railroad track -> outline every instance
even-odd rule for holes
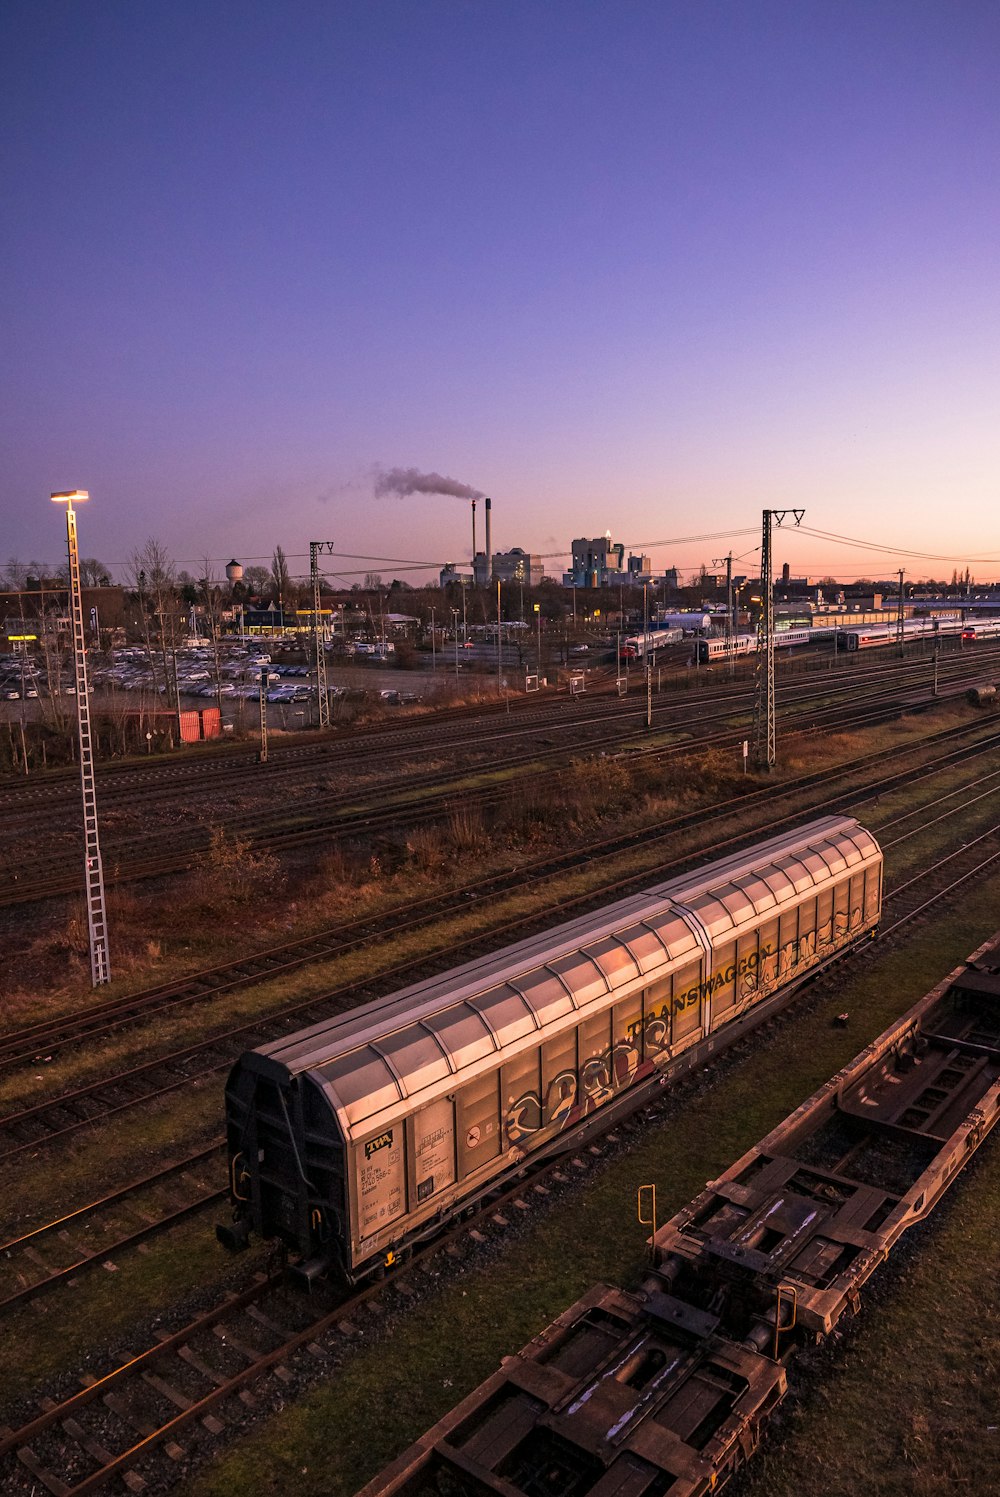
[[[487,706],[477,715],[437,713],[408,728],[369,730],[304,746],[276,747],[268,758],[268,779],[283,780],[290,774],[309,775],[325,769],[333,756],[339,775],[356,763],[368,768],[374,756],[382,763],[444,751],[468,754],[478,748],[491,754],[498,735],[508,739],[549,731],[604,731],[609,715],[619,723],[624,715],[644,720],[645,704],[602,692],[594,699],[548,699],[542,708],[522,701],[509,720],[498,708]],[[99,792],[102,806],[113,807],[121,800],[132,802],[139,788],[149,800],[242,782],[262,772],[255,751],[229,752],[208,757],[187,758],[142,766],[109,763],[99,767]],[[922,659],[877,664],[862,656],[846,670],[830,673],[812,670],[801,678],[782,673],[781,694],[784,700],[799,692],[832,698],[867,685],[884,691],[887,686],[926,673]],[[55,771],[40,778],[0,786],[0,808],[6,812],[5,824],[15,824],[19,814],[58,818],[65,805],[75,810],[76,776],[67,771]],[[654,696],[654,715],[663,721],[675,713],[686,723],[693,699],[713,715],[721,709],[747,710],[752,703],[752,688],[745,682],[718,682],[710,692],[696,688]],[[957,658],[942,666],[941,679],[946,686],[957,672],[963,681],[970,670],[969,662]]]
[[[339,774],[355,762],[368,767],[374,754],[381,761],[445,750],[467,754],[478,747],[492,752],[497,737],[519,737],[547,730],[602,730],[609,715],[621,722],[623,714],[644,719],[644,705],[619,701],[616,695],[600,694],[596,699],[548,700],[542,708],[523,701],[509,719],[494,706],[475,715],[439,713],[408,728],[369,730],[304,746],[278,747],[269,758],[267,773],[271,779],[280,779],[289,771],[312,774],[325,768],[333,754]],[[261,774],[255,753],[246,751],[139,766],[109,764],[100,766],[99,789],[102,805],[113,806],[121,799],[133,800],[137,787],[153,798],[237,782]],[[879,690],[926,674],[926,661],[919,658],[889,663],[851,657],[850,668],[831,672],[812,670],[799,678],[784,671],[780,690],[783,700],[801,692],[830,698],[868,685]],[[44,816],[62,814],[62,800],[75,809],[75,777],[63,770],[41,778],[0,787],[0,809],[7,811],[6,823],[17,819],[19,808]],[[687,722],[693,698],[713,714],[721,707],[747,709],[752,698],[747,683],[716,683],[710,697],[682,677],[689,690],[654,697],[654,714],[662,720],[676,713]],[[953,657],[941,667],[942,682],[982,673],[982,663],[972,666],[964,657]]]
[[[116,1257],[212,1207],[218,1208],[228,1198],[224,1164],[224,1139],[220,1136],[205,1146],[60,1217],[23,1233],[0,1245],[0,1314],[44,1295],[95,1267],[114,1267]],[[1000,829],[996,827],[895,887],[885,901],[893,919],[879,929],[874,944],[892,942],[904,928],[998,864],[1000,849],[989,845]],[[872,948],[869,944],[863,953],[848,953],[830,973],[820,974],[812,985],[814,989]],[[891,848],[917,833],[911,830],[885,845]],[[940,887],[927,889],[928,879]]]
[[[321,809],[309,805],[296,814],[283,807],[269,814],[226,815],[227,832],[247,839],[255,848],[280,853],[334,838],[350,840],[398,832],[401,825],[414,826],[440,820],[459,803],[472,799],[482,811],[508,802],[510,781],[478,788],[467,783],[474,772],[464,767],[444,777],[439,772],[408,784],[405,793],[388,801],[385,789],[378,791],[379,807],[357,805],[359,797],[347,795],[338,801],[325,796]],[[104,856],[105,881],[107,885],[186,871],[202,857],[211,839],[211,826],[202,822],[194,827],[170,829],[170,853],[162,853],[162,837],[147,837],[116,848],[114,840],[106,840]],[[68,869],[65,848],[47,856],[35,846],[30,864],[11,865],[8,883],[0,891],[0,906],[11,906],[79,892],[82,875],[78,866]],[[905,693],[888,703],[879,692],[879,702],[863,711],[856,690],[852,694],[851,727],[879,725],[906,711],[928,709],[935,700],[920,690]],[[636,713],[641,725],[618,737],[618,750],[632,742],[631,754],[655,758],[688,753],[700,727],[698,721],[686,721],[683,737],[671,744],[649,740],[643,713]],[[786,716],[786,726],[802,734],[844,725],[841,705],[817,708],[803,704]],[[546,761],[579,753],[580,745],[548,747],[533,745],[521,755],[506,755],[504,770],[538,764],[551,782],[554,772]],[[712,747],[735,749],[746,735],[745,722],[734,728],[721,728],[716,710],[712,718]],[[123,868],[121,859],[127,852],[129,861]]]
[[[470,902],[503,893],[618,854],[634,846],[635,834],[631,832],[590,844],[584,853],[570,851],[541,858],[511,871],[403,904],[379,915],[348,921],[325,931],[252,954],[233,962],[90,1007],[81,1013],[41,1022],[0,1037],[0,1068],[47,1061],[63,1044],[120,1032],[123,1027],[171,1009],[260,983],[313,963],[333,959],[382,936],[418,926],[455,907],[457,901]],[[946,751],[910,770],[881,777],[870,793],[886,793],[905,779],[908,784],[1000,746],[1000,732],[976,721],[939,732],[902,752],[908,756],[937,746]],[[694,826],[715,824],[734,812],[765,804],[773,808],[774,786],[754,785],[745,792],[712,808],[690,811],[644,829],[643,844],[649,848]],[[860,757],[829,771],[800,776],[782,785],[780,795],[803,795],[882,763],[881,753]],[[837,808],[838,802],[808,802],[811,809]]]
[[[354,981],[292,1004],[269,1015],[238,1024],[159,1057],[0,1117],[0,1158],[8,1160],[58,1140],[65,1140],[92,1126],[174,1093],[231,1066],[243,1051],[356,1006],[375,993],[404,985],[437,965],[441,954],[422,954],[385,967],[361,989]],[[598,894],[588,892],[505,922],[485,936],[478,932],[464,939],[449,938],[448,955],[452,961],[470,958],[486,946],[492,949],[501,938],[505,942],[572,912],[635,892],[697,861],[689,857],[604,885]],[[885,778],[861,792],[861,801],[913,781],[913,772],[903,772]],[[852,791],[826,798],[811,810],[846,810],[858,806],[859,793]],[[747,832],[715,842],[716,853],[748,843],[755,834]],[[801,803],[785,815],[769,818],[772,831],[802,818]],[[967,785],[952,794],[968,798]],[[677,833],[675,828],[660,835],[669,838]],[[412,924],[423,924],[423,917],[415,915]],[[923,807],[909,817],[924,817]]]
[[[83,1497],[120,1475],[136,1493],[149,1481],[169,1486],[170,1464],[191,1463],[193,1441],[204,1446],[203,1430],[216,1440],[277,1395],[283,1403],[290,1389],[337,1369],[368,1313],[388,1296],[408,1297],[424,1269],[443,1254],[458,1254],[460,1240],[482,1242],[487,1233],[506,1231],[510,1215],[530,1211],[532,1200],[544,1202],[554,1190],[571,1184],[574,1171],[583,1177],[603,1152],[599,1144],[576,1137],[572,1154],[526,1166],[517,1180],[494,1189],[470,1208],[474,1214],[413,1254],[387,1281],[339,1296],[322,1287],[317,1298],[289,1293],[281,1270],[257,1275],[245,1289],[228,1295],[175,1330],[159,1334],[141,1352],[130,1354],[99,1376],[88,1375],[77,1392],[42,1401],[42,1411],[15,1429],[0,1429],[0,1474],[6,1473],[4,1491],[28,1494],[37,1482],[57,1497]],[[876,941],[892,941],[903,924],[941,900],[950,899],[961,885],[995,866],[1000,849],[990,849],[976,865],[950,868],[942,886],[877,933]],[[862,955],[855,951],[805,987],[812,992]],[[631,1112],[649,1108],[645,1098],[636,1098],[635,1107],[618,1113],[610,1127],[618,1129]],[[899,895],[942,868],[942,863],[900,886]],[[599,1114],[595,1119],[591,1140],[607,1129]],[[962,848],[948,860],[951,864],[970,848]]]
[[[243,1395],[237,1418],[260,1405],[248,1386],[270,1372],[281,1389],[300,1379],[331,1370],[357,1334],[357,1324],[370,1306],[406,1292],[426,1265],[464,1240],[474,1242],[506,1225],[503,1210],[525,1210],[532,1195],[543,1198],[569,1178],[566,1168],[589,1172],[585,1154],[568,1166],[561,1159],[525,1168],[526,1178],[490,1191],[466,1219],[427,1247],[416,1250],[390,1280],[337,1296],[326,1286],[309,1299],[287,1289],[282,1271],[256,1275],[248,1287],[231,1294],[172,1333],[165,1333],[145,1348],[62,1400],[45,1400],[44,1411],[16,1430],[0,1429],[0,1476],[6,1473],[5,1491],[30,1493],[33,1479],[57,1497],[79,1497],[102,1488],[114,1475],[124,1475],[133,1492],[147,1484],[133,1469],[162,1448],[167,1462],[186,1461],[188,1453],[176,1443],[177,1436],[197,1423],[215,1437],[227,1428],[220,1414],[227,1400]],[[90,1427],[79,1421],[89,1411]]]
[[[223,1151],[217,1142],[111,1191],[100,1198],[0,1244],[0,1314],[42,1296],[98,1264],[114,1268],[114,1257],[174,1226],[226,1197]],[[222,1168],[223,1183],[205,1184],[205,1176]]]

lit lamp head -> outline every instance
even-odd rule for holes
[[[89,499],[89,491],[76,490],[74,491],[52,493],[50,497],[52,502],[61,503],[65,503],[69,508],[73,507],[74,502],[81,502]]]

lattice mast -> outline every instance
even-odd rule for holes
[[[726,604],[725,627],[725,648],[730,677],[734,677],[735,669],[735,647],[732,572],[733,555],[731,551],[726,557],[713,559],[713,570],[717,569],[724,561],[726,566]]]
[[[269,679],[269,669],[266,664],[261,666],[259,682],[260,738],[259,762],[266,763],[268,759],[267,695]]]
[[[326,664],[321,621],[321,599],[319,557],[323,552],[332,553],[334,541],[310,541],[310,570],[313,604],[313,625],[318,714],[318,723],[321,728],[330,726],[330,711],[326,672]]]
[[[762,511],[761,588],[760,612],[758,621],[754,711],[751,738],[751,752],[755,767],[768,771],[774,767],[776,760],[776,731],[774,653],[774,604],[772,550],[771,541],[772,521],[780,527],[788,515],[792,514],[796,526],[800,524],[805,509],[779,511],[767,510]]]
[[[62,502],[68,499],[66,513],[69,568],[69,600],[75,671],[75,681],[85,846],[85,878],[92,979],[93,987],[108,983],[111,977],[108,944],[103,868],[100,849],[94,764],[91,733],[86,657],[76,522],[72,497],[89,497],[82,492],[69,496],[52,496]]]

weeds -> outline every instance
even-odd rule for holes
[[[211,908],[246,905],[250,900],[278,896],[283,892],[287,881],[280,859],[271,853],[255,851],[249,841],[228,833],[220,826],[211,827],[209,848],[199,861],[196,872],[204,902]]]

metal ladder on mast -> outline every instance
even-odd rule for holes
[[[75,512],[70,508],[67,514],[70,576],[69,597],[75,664],[75,677],[85,842],[85,880],[91,959],[92,982],[95,987],[110,982],[110,973],[103,873],[98,831],[94,766],[91,735],[84,631]]]

